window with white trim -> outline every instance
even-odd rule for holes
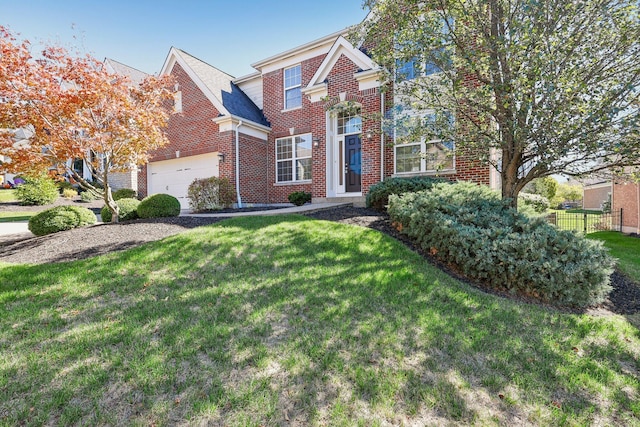
[[[418,133],[433,135],[430,137],[418,137],[406,142],[399,142],[402,138],[398,134],[400,126],[396,127],[395,164],[395,170],[396,174],[411,173],[451,171],[455,169],[455,142],[448,138],[438,138],[438,126],[447,126],[450,134],[454,126],[453,117],[449,112],[445,112],[437,121],[435,114],[429,114],[421,119],[414,117],[407,118],[407,122],[423,127],[423,131]]]
[[[297,65],[295,66],[284,70],[284,89],[285,109],[291,109],[299,107],[302,105],[301,78],[301,65]]]
[[[311,180],[312,158],[312,134],[304,134],[290,137],[276,139],[276,182],[281,183],[289,182],[306,181]]]

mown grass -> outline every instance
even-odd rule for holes
[[[12,202],[17,201],[17,199],[15,195],[15,190],[11,189],[0,189],[0,202]]]
[[[170,425],[184,423],[226,425],[442,425],[447,424],[640,425],[640,332],[627,318],[568,314],[487,295],[442,273],[397,241],[372,230],[295,216],[236,218],[127,251],[73,263],[36,266],[1,266],[0,276],[0,425],[49,424]]]
[[[27,212],[9,211],[7,212],[0,212],[0,223],[5,222],[27,221],[38,212]]]
[[[587,235],[588,238],[603,241],[604,245],[610,250],[611,255],[618,259],[617,264],[621,271],[638,283],[640,283],[640,238],[628,236],[620,232],[608,231],[602,231]]]

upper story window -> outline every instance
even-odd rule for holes
[[[301,135],[276,139],[276,182],[280,183],[287,182],[305,181],[311,179],[312,161],[312,134],[303,134]]]
[[[299,107],[302,105],[301,80],[301,68],[300,64],[284,70],[284,89],[285,109],[291,109]]]
[[[427,37],[432,39],[435,46],[428,55],[427,52],[421,53],[422,48],[418,45],[414,43],[407,43],[403,46],[399,46],[398,49],[404,48],[410,51],[415,51],[416,55],[407,60],[400,59],[396,61],[396,79],[398,82],[415,79],[419,76],[429,76],[443,71],[438,64],[444,65],[447,67],[451,66],[451,59],[446,49],[450,42],[449,37],[450,31],[454,24],[452,17],[448,19],[440,19],[441,27],[438,33],[442,37],[433,35]]]

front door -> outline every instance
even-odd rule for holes
[[[361,139],[359,134],[354,135],[349,135],[345,137],[345,176],[346,192],[361,192]]]

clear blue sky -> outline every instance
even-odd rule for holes
[[[19,34],[19,39],[29,39],[34,45],[39,42],[53,42],[89,53],[101,60],[108,57],[148,73],[158,73],[171,46],[175,46],[236,77],[254,72],[249,64],[361,22],[367,14],[360,0],[268,1],[248,0],[225,1],[215,0],[128,0],[0,0],[0,24]]]

